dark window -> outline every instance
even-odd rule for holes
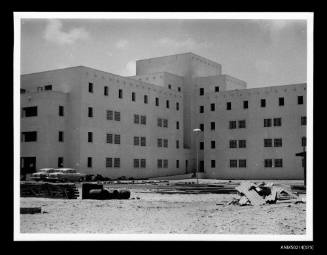
[[[231,160],[230,161],[230,168],[237,168],[237,160],[233,159]]]
[[[176,124],[176,129],[179,129],[179,121],[177,121]]]
[[[113,120],[113,111],[109,110],[106,111],[107,119],[108,120]]]
[[[199,145],[200,149],[200,150],[204,150],[204,142],[200,142],[200,147]]]
[[[114,137],[114,143],[116,144],[120,144],[120,135],[119,134],[115,134]]]
[[[20,89],[20,93],[23,94],[27,93],[26,92],[26,90],[24,89]]]
[[[139,137],[135,136],[134,137],[134,145],[138,146],[139,144]]]
[[[239,120],[238,123],[238,127],[241,128],[246,128],[246,121],[244,120]]]
[[[146,146],[146,137],[141,137],[141,146]]]
[[[159,118],[158,117],[157,122],[158,127],[162,127],[162,120],[164,119]]]
[[[243,108],[246,109],[248,108],[248,101],[243,101]]]
[[[246,140],[239,140],[238,143],[238,147],[241,148],[246,148]]]
[[[237,148],[237,140],[230,140],[229,143],[229,147],[232,148]]]
[[[88,117],[93,117],[93,108],[92,107],[88,107]]]
[[[107,133],[106,140],[107,143],[112,144],[113,142],[113,134],[111,134]]]
[[[246,160],[244,159],[240,159],[239,162],[239,167],[242,168],[246,168]]]
[[[204,112],[204,106],[200,106],[199,108],[199,112],[202,113]]]
[[[176,148],[179,149],[179,140],[176,140]]]
[[[146,116],[142,115],[141,116],[141,124],[146,125]]]
[[[92,157],[88,157],[87,160],[87,167],[91,168],[92,166]]]
[[[59,116],[64,116],[64,106],[59,106]]]
[[[114,166],[115,168],[119,168],[120,166],[120,158],[114,158]]]
[[[169,108],[169,100],[166,100],[166,108]]]
[[[272,120],[270,119],[264,119],[264,127],[271,127],[272,123]]]
[[[229,129],[236,129],[236,121],[229,121]]]
[[[182,91],[181,90],[181,87],[178,87],[178,92]]]
[[[179,168],[179,160],[176,160],[176,168]]]
[[[118,90],[119,94],[118,96],[121,100],[123,97],[123,90],[121,89]]]
[[[215,86],[215,92],[219,92],[219,86]]]
[[[163,147],[168,148],[168,139],[163,139],[163,143],[164,141]]]
[[[264,139],[264,147],[272,147],[272,139]]]
[[[213,103],[211,103],[210,107],[211,111],[215,111],[215,104]]]
[[[211,168],[215,168],[216,165],[215,162],[216,164],[215,160],[211,160]]]
[[[162,159],[158,159],[157,162],[157,166],[158,168],[162,168],[162,162],[163,164]]]
[[[168,161],[169,160],[165,159],[163,161],[163,166],[164,168],[168,168]]]
[[[135,92],[132,92],[132,101],[135,101]]]
[[[158,147],[162,147],[162,138],[158,138],[157,141],[157,145]]]
[[[112,168],[113,167],[113,163],[112,158],[106,158],[106,168]]]
[[[139,124],[139,115],[138,114],[134,114],[134,122],[135,124]]]
[[[215,122],[210,122],[211,130],[215,130]]]
[[[22,137],[21,135],[22,142],[33,142],[37,141],[37,132],[35,131],[30,131],[28,132],[22,132]]]
[[[200,96],[204,95],[204,88],[200,88],[199,91]]]
[[[301,119],[301,125],[306,125],[307,121],[306,116],[302,116]]]
[[[163,119],[163,127],[168,128],[168,119]]]
[[[262,108],[266,107],[266,99],[261,99],[261,107],[264,107]]]
[[[284,97],[279,97],[279,106],[284,106]]]
[[[171,85],[169,84],[168,83],[168,88],[171,89]]]
[[[282,147],[282,139],[281,138],[278,138],[274,139],[274,147]]]
[[[141,165],[140,163],[141,168],[146,168],[146,159],[141,159],[140,161]]]
[[[301,140],[301,144],[304,148],[306,145],[306,137],[302,137]]]
[[[108,87],[106,86],[104,86],[104,95],[107,96],[108,96]]]
[[[134,168],[139,168],[139,159],[135,159],[133,160],[134,164],[133,162]]]
[[[155,105],[158,106],[159,106],[159,98],[156,97],[155,100]]]
[[[213,141],[215,140],[211,141],[211,149],[215,149],[216,145],[215,147],[215,141]]]
[[[199,129],[202,131],[204,131],[204,124],[202,123],[199,125]]]
[[[63,157],[58,157],[58,168],[62,168],[64,166],[63,161],[64,161]]]
[[[176,110],[179,111],[179,102],[176,102]]]
[[[38,112],[37,106],[32,106],[34,107],[26,107],[22,108],[22,117],[32,117],[37,116]]]
[[[88,87],[89,93],[93,93],[93,83],[89,83],[89,86]]]
[[[63,131],[59,131],[59,135],[58,138],[59,142],[63,142],[64,140],[64,132]]]
[[[147,104],[148,104],[148,96],[146,95],[144,95],[144,103]]]
[[[231,110],[231,102],[227,102],[226,107],[227,110]]]
[[[44,85],[44,90],[51,91],[52,89],[52,85],[46,85],[45,87]]]
[[[271,168],[272,166],[272,159],[265,159],[264,162],[264,167],[267,168]]]
[[[298,104],[301,105],[303,104],[303,96],[298,96]]]
[[[93,142],[93,133],[92,132],[88,132],[88,142],[91,142],[89,143]]]
[[[281,126],[282,124],[282,119],[280,118],[275,118],[273,119],[274,125],[275,126]]]
[[[274,167],[278,167],[279,168],[283,167],[283,160],[281,159],[275,159],[274,162]]]
[[[116,121],[120,121],[120,116],[121,118],[120,113],[121,112],[116,112],[115,110],[114,115],[115,122]]]

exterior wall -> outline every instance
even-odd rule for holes
[[[222,92],[217,94],[207,94],[205,97],[207,101],[204,117],[205,126],[209,127],[204,131],[204,137],[205,171],[208,177],[212,178],[229,179],[303,179],[303,171],[301,159],[294,154],[302,151],[301,138],[306,135],[306,126],[301,126],[301,116],[306,116],[306,84],[299,84],[283,86],[259,88],[243,90]],[[264,159],[274,159],[277,158],[283,158],[283,167],[279,168],[264,168]],[[281,117],[283,124],[279,127],[264,127],[263,123],[265,118],[274,118]],[[282,138],[282,147],[264,147],[264,138]],[[229,168],[229,159],[246,159],[247,168]],[[229,129],[229,120],[246,120],[246,128]],[[229,148],[229,140],[239,140],[246,139],[246,148]],[[298,105],[297,103],[297,96],[304,96],[304,105]],[[285,106],[278,106],[278,97],[284,97],[285,102]],[[211,103],[216,103],[216,110],[212,112],[208,110]],[[266,108],[260,107],[260,99],[266,99]],[[226,110],[226,102],[232,102],[232,110]],[[211,121],[215,121],[215,130],[211,131],[209,128]],[[249,108],[243,109],[243,100],[248,100]],[[211,149],[210,146],[211,141],[216,141],[216,149]],[[211,169],[211,160],[216,160],[216,167]]]

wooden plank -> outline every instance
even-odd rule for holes
[[[41,213],[41,207],[21,207],[20,209],[20,213],[23,214],[30,214]]]
[[[238,191],[246,196],[251,203],[251,204],[255,206],[262,205],[266,203],[264,199],[253,189],[249,189],[253,186],[250,182],[242,182],[240,186],[234,188]]]

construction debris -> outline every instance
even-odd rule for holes
[[[112,190],[103,188],[103,184],[89,183],[83,183],[82,186],[82,199],[96,199],[100,200],[115,199],[129,199],[130,197],[130,191],[128,190]]]
[[[21,207],[20,210],[20,214],[30,214],[41,213],[41,207]]]

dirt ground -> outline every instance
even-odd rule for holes
[[[292,234],[301,235],[305,234],[306,228],[305,220],[306,214],[306,204],[298,204],[283,202],[271,205],[256,206],[249,206],[227,205],[232,198],[238,196],[234,194],[164,194],[156,193],[150,190],[137,188],[139,189],[131,189],[131,200],[85,200],[79,199],[73,200],[38,198],[21,198],[21,207],[42,207],[42,214],[21,214],[20,233],[100,233],[123,234],[167,234],[171,233],[178,234]]]

